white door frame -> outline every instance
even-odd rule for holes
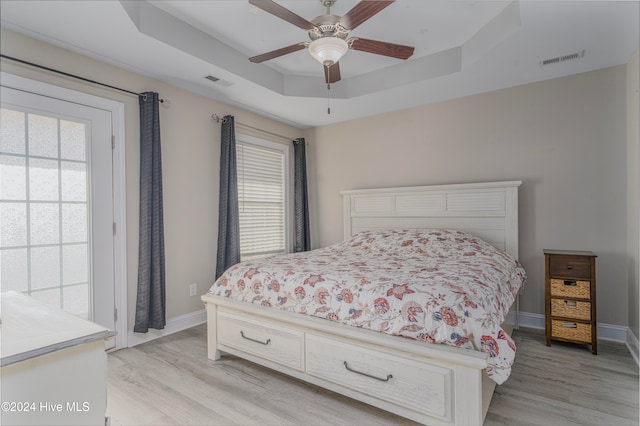
[[[3,72],[0,72],[0,85],[87,106],[108,111],[112,113],[112,134],[114,143],[113,158],[113,216],[117,231],[114,236],[114,297],[115,307],[117,311],[115,349],[120,349],[128,347],[127,336],[127,295],[128,291],[127,280],[126,225],[126,186],[125,163],[125,108],[123,103],[46,83]]]

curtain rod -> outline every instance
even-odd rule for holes
[[[125,89],[110,85],[86,78],[62,71],[51,68],[30,62],[17,58],[2,54],[0,54],[0,57],[34,67],[59,74],[76,79],[95,84],[136,96],[145,96],[145,95]],[[165,103],[164,99],[159,99],[159,103]]]
[[[288,142],[293,141],[293,138],[288,137],[257,128],[252,126],[241,123],[236,122],[235,124],[240,127],[251,130],[284,140]],[[218,123],[223,123],[227,120],[225,118],[214,113],[211,118]]]

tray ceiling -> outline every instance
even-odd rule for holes
[[[354,30],[351,35],[415,46],[415,54],[406,61],[350,50],[340,62],[342,79],[327,90],[321,66],[304,50],[259,64],[249,63],[248,57],[310,39],[304,31],[241,0],[189,1],[20,1],[4,0],[0,3],[1,23],[5,27],[152,77],[177,86],[302,128],[318,126],[368,116],[626,63],[638,46],[638,1],[488,1],[398,0]],[[280,0],[279,4],[309,20],[326,12],[318,0]],[[357,0],[338,0],[330,12],[340,17],[357,4]],[[577,53],[578,57],[541,66],[543,61]],[[217,82],[210,81],[207,76],[219,78]],[[326,113],[330,102],[331,114]]]

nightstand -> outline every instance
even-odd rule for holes
[[[590,344],[594,355],[597,354],[596,309],[596,254],[586,251],[544,250],[545,260],[545,303],[546,325],[546,343],[548,347],[553,340],[584,344]]]

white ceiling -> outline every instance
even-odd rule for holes
[[[1,0],[0,17],[3,26],[104,61],[301,128],[314,127],[528,83],[627,63],[639,44],[639,1],[556,1],[526,0],[516,1],[398,0],[354,30],[352,36],[415,46],[415,54],[407,61],[351,50],[340,62],[342,80],[332,85],[328,93],[321,66],[303,50],[259,64],[249,63],[248,57],[310,39],[304,31],[249,4],[247,0],[179,1],[23,1]],[[326,13],[319,0],[278,0],[279,4],[308,20]],[[584,57],[547,66],[539,66],[542,60],[584,51]],[[338,0],[331,12],[340,17],[357,4],[358,0]],[[217,84],[205,79],[208,74],[221,79]],[[330,102],[331,114],[326,113]]]

